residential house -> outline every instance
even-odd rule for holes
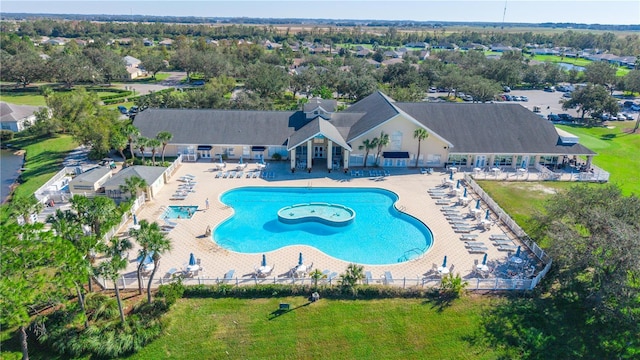
[[[0,102],[0,122],[2,130],[9,130],[15,132],[19,132],[34,124],[36,120],[35,112],[41,108],[33,106],[17,105],[4,102]]]
[[[164,39],[158,43],[159,46],[163,46],[168,48],[172,47],[173,43],[173,40],[171,39],[166,38]]]
[[[505,46],[501,44],[493,44],[490,46],[490,50],[496,52],[516,51],[521,51],[521,49],[516,47],[509,46]]]
[[[409,42],[405,44],[405,47],[412,48],[429,48],[429,44],[425,42]]]
[[[141,60],[138,59],[129,55],[123,57],[124,63],[125,61],[126,69],[130,80],[131,79],[132,80],[141,76],[144,76],[145,73],[143,69],[140,68]]]
[[[389,135],[390,143],[384,148],[378,163],[385,167],[413,167],[417,158],[420,166],[441,167],[451,164],[476,167],[499,166],[517,168],[559,164],[565,156],[585,156],[589,167],[595,152],[574,141],[564,141],[551,122],[545,120],[518,104],[498,103],[398,103],[378,90],[342,111],[336,112],[332,101],[317,99],[302,110],[294,111],[258,111],[191,109],[147,109],[138,114],[133,122],[143,136],[152,137],[160,131],[168,131],[174,135],[166,150],[166,155],[195,154],[197,159],[212,161],[222,155],[231,159],[246,158],[257,159],[278,156],[289,161],[292,169],[300,168],[325,167],[328,171],[374,164],[375,155],[370,153],[366,159],[363,142],[380,136],[381,132]],[[417,154],[418,142],[412,135],[416,129],[425,129],[430,136],[421,142],[421,153]]]
[[[440,43],[431,46],[432,49],[447,50],[458,50],[459,48],[457,44],[446,42],[438,42]]]
[[[397,64],[404,62],[405,61],[401,58],[389,58],[391,59],[387,59],[381,62],[381,65],[386,66]]]

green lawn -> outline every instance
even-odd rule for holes
[[[588,128],[584,127],[560,126],[558,127],[578,136],[582,144],[599,154],[594,157],[593,163],[611,174],[610,182],[619,186],[625,195],[635,194],[640,196],[640,150],[640,133],[630,134],[623,131],[634,127],[635,122],[629,121],[627,122],[618,122],[611,124],[615,128],[611,129],[603,127],[596,127]]]
[[[44,97],[38,93],[28,92],[22,93],[4,92],[1,93],[0,100],[10,103],[19,105],[40,106],[46,106],[46,103]]]
[[[481,309],[490,303],[489,297],[466,297],[440,312],[437,307],[423,299],[399,299],[344,301],[322,299],[318,302],[308,305],[305,298],[293,297],[249,300],[233,299],[180,299],[165,319],[165,334],[129,359],[303,359],[493,359],[497,356],[489,349],[472,345],[469,341],[479,328]],[[281,301],[290,303],[293,310],[276,317],[274,313]]]
[[[21,149],[26,150],[26,162],[24,166],[26,169],[23,173],[23,178],[28,179],[23,183],[19,185],[15,191],[15,195],[19,196],[32,194],[62,168],[62,162],[67,154],[77,146],[77,145],[69,135],[60,135],[42,140],[42,139],[25,136],[16,138],[9,143]]]

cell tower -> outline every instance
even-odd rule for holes
[[[504,29],[505,18],[506,16],[507,4],[507,0],[505,0],[504,9],[503,13],[502,24],[501,29]]]

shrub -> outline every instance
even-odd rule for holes
[[[14,132],[9,130],[1,130],[0,133],[0,141],[4,142],[12,140],[14,136]]]
[[[454,275],[450,273],[449,275],[442,278],[440,290],[440,295],[446,298],[454,299],[459,297],[463,294],[468,283],[461,278],[460,274]]]
[[[170,306],[174,304],[177,300],[182,297],[185,291],[185,288],[180,279],[177,281],[171,283],[167,285],[161,285],[158,289],[156,296],[156,298],[163,298],[167,305]]]
[[[279,161],[282,160],[282,156],[278,153],[276,153],[272,155],[272,159],[275,161]]]

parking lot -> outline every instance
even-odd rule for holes
[[[571,109],[563,110],[560,102],[563,98],[564,93],[559,91],[553,92],[546,92],[542,90],[512,90],[508,95],[522,96],[526,96],[529,101],[505,102],[503,103],[518,104],[532,111],[537,106],[540,110],[540,114],[544,115],[545,119],[550,114],[556,114],[565,113],[577,118],[580,115],[576,109]],[[440,92],[438,93],[430,93],[429,98],[435,98],[439,96],[445,96],[448,94]],[[621,109],[621,112],[629,113],[635,117],[639,112],[633,112],[626,109]],[[638,103],[637,99],[635,102]]]

